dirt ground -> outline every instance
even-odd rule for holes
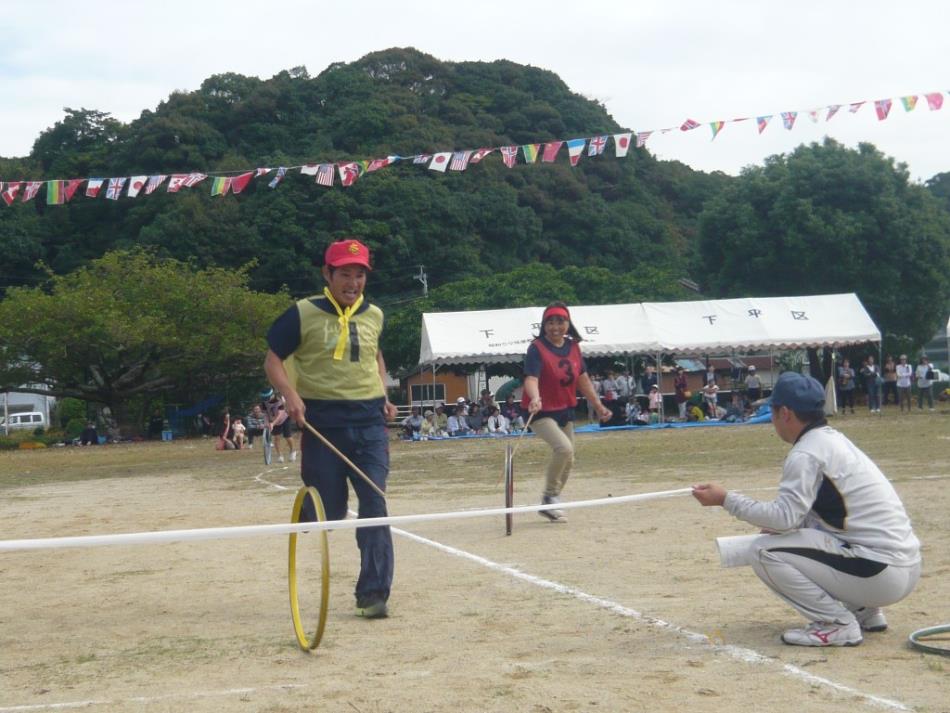
[[[227,540],[0,553],[0,712],[57,710],[281,713],[308,710],[368,713],[446,711],[770,711],[879,710],[950,711],[950,659],[916,652],[905,643],[911,630],[950,622],[950,494],[950,414],[945,403],[937,414],[850,416],[834,423],[870,454],[894,481],[924,544],[925,575],[911,597],[887,610],[890,628],[852,649],[817,650],[783,646],[781,630],[800,623],[796,613],[767,592],[749,568],[720,569],[713,539],[751,531],[718,508],[702,508],[689,497],[570,510],[567,524],[553,524],[534,514],[516,515],[513,536],[505,537],[503,517],[421,523],[395,535],[396,575],[388,620],[367,621],[354,617],[352,592],[359,560],[352,532],[332,532],[329,618],[323,644],[311,655],[297,649],[287,603],[287,537],[274,535]],[[130,532],[287,522],[299,475],[291,465],[263,466],[259,451],[215,452],[209,440],[0,453],[0,539]],[[673,489],[712,479],[765,499],[771,497],[787,447],[767,426],[580,434],[577,463],[563,499],[580,500]],[[393,444],[389,497],[391,514],[414,514],[502,506],[503,441],[494,440]],[[543,443],[528,437],[516,457],[516,504],[536,504],[547,453]],[[315,625],[319,570],[315,535],[301,537],[301,603],[307,628]]]

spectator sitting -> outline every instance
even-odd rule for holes
[[[471,434],[472,430],[468,425],[463,409],[464,405],[457,405],[454,413],[448,417],[447,423],[448,433],[451,436],[461,436]]]
[[[509,433],[509,426],[507,418],[501,414],[498,406],[494,406],[491,410],[485,424],[488,433],[492,435],[505,435]]]
[[[423,413],[424,417],[420,431],[421,440],[427,440],[431,438],[440,438],[446,435],[445,431],[439,428],[434,414],[431,410],[427,410]]]
[[[458,397],[456,401],[455,412],[456,416],[467,416],[469,413],[469,409],[467,405],[465,397]]]
[[[94,445],[98,445],[98,434],[94,423],[88,421],[80,436],[80,446]]]
[[[434,416],[435,424],[439,431],[444,435],[448,432],[448,418],[443,404],[437,404],[435,408],[435,412]]]
[[[486,433],[485,423],[488,417],[483,416],[482,412],[477,408],[475,404],[472,404],[467,417],[466,415],[466,420],[469,427],[474,433]]]
[[[692,422],[701,422],[706,420],[706,416],[698,404],[689,404],[687,408],[687,421]]]
[[[635,396],[630,396],[625,407],[625,422],[629,425],[647,425],[650,421],[650,416],[648,412],[643,412]]]
[[[501,415],[505,417],[508,421],[510,430],[515,431],[520,431],[524,429],[525,424],[520,405],[514,401],[514,396],[509,394],[500,408]]]
[[[255,404],[251,412],[246,419],[247,438],[248,448],[253,448],[254,439],[263,435],[263,430],[265,427],[265,419],[261,404]]]
[[[493,408],[498,408],[498,404],[494,401],[494,396],[489,389],[482,389],[481,396],[478,405],[478,409],[481,413],[482,417],[486,419],[490,416]]]
[[[416,406],[411,406],[411,414],[402,421],[403,433],[403,437],[408,440],[418,440],[423,422],[423,418],[420,413],[420,408]]]
[[[724,414],[723,419],[728,422],[740,422],[745,420],[745,407],[741,397],[738,393],[733,393],[731,401]]]
[[[241,418],[235,418],[232,428],[232,432],[233,434],[232,439],[237,450],[238,449],[242,449],[246,444],[246,428]]]

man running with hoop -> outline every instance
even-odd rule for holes
[[[347,239],[328,246],[322,273],[327,284],[322,295],[302,299],[276,319],[267,336],[269,348],[264,364],[269,381],[284,394],[288,416],[300,425],[308,422],[384,491],[389,468],[389,452],[386,422],[396,418],[396,407],[387,400],[384,387],[385,365],[378,343],[383,327],[383,312],[363,298],[370,266],[370,250],[357,239]],[[302,431],[302,478],[305,485],[316,487],[331,521],[347,517],[348,479],[357,495],[359,518],[386,517],[386,500],[361,478],[337,454],[307,430]],[[394,566],[393,545],[389,527],[357,528],[356,540],[361,553],[361,569],[355,590],[357,615],[369,618],[386,617]],[[293,357],[297,383],[292,385],[283,361]],[[312,505],[308,499],[300,520],[315,521]]]

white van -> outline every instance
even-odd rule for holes
[[[9,430],[26,429],[46,428],[45,418],[43,412],[26,412],[22,413],[8,414],[8,424],[4,421],[4,417],[0,414],[0,432],[9,427]]]

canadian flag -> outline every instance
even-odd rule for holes
[[[145,186],[148,179],[148,176],[133,176],[129,179],[129,183],[127,191],[127,196],[134,199]]]
[[[452,153],[450,152],[441,152],[433,155],[433,157],[429,165],[429,169],[445,172],[449,164]]]
[[[14,202],[19,191],[22,185],[22,182],[11,182],[13,183],[0,184],[1,191],[0,192],[0,196],[8,206]]]
[[[618,158],[622,158],[626,156],[630,147],[632,132],[629,133],[617,134],[613,136],[614,140],[616,156]]]

